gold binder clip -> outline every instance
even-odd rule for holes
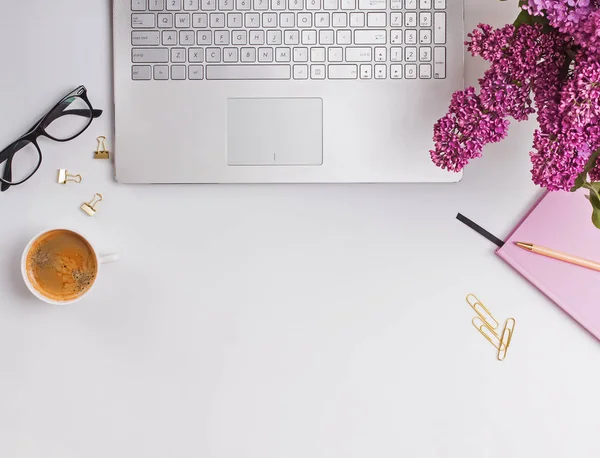
[[[108,159],[110,158],[110,154],[108,150],[106,148],[106,137],[100,135],[97,139],[98,143],[98,147],[97,150],[94,155],[94,159]]]
[[[96,193],[94,197],[90,202],[86,203],[84,203],[81,207],[82,210],[90,216],[94,216],[97,211],[96,208],[97,204],[103,200],[103,196],[101,194],[97,193]]]
[[[60,184],[65,184],[68,182],[82,183],[82,176],[79,174],[75,175],[69,174],[69,172],[65,169],[60,169],[59,171],[58,178],[57,182]]]

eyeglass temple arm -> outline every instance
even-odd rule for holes
[[[12,151],[9,151],[10,148],[15,146],[15,144],[10,145],[2,151],[0,153],[0,164],[5,161],[6,162],[3,175],[3,179],[9,183],[12,179],[12,158],[14,154],[24,147],[26,143],[23,142],[22,145],[17,148],[13,148]],[[7,183],[3,182],[1,184],[0,191],[4,192],[11,186]]]

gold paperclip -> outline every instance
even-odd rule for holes
[[[515,318],[508,318],[505,323],[500,339],[500,348],[498,348],[497,359],[502,362],[505,358],[512,339],[512,337],[516,323]]]
[[[94,197],[90,202],[86,203],[84,203],[80,208],[90,216],[95,216],[93,215],[97,212],[96,208],[97,204],[103,200],[103,196],[101,194],[97,193],[96,193]]]
[[[498,321],[494,318],[489,310],[485,306],[475,295],[471,293],[466,296],[466,301],[473,309],[481,319],[484,322],[492,329],[497,329],[499,325]]]
[[[472,323],[485,338],[499,351],[503,345],[501,340],[497,333],[483,320],[479,317],[475,317],[472,319]]]
[[[73,182],[77,183],[81,183],[82,181],[82,176],[79,174],[75,175],[69,174],[69,172],[65,169],[60,169],[59,171],[58,178],[57,182],[60,184],[65,184],[70,181]]]
[[[97,139],[98,143],[98,147],[96,153],[95,151],[94,158],[97,159],[108,159],[110,158],[110,154],[108,150],[107,151],[105,143],[107,138],[103,136],[99,136]]]

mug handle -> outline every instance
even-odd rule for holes
[[[114,254],[111,254],[99,255],[99,260],[100,264],[103,264],[115,262],[119,260],[121,256],[117,253]]]

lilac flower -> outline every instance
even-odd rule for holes
[[[472,86],[463,91],[459,91],[453,94],[448,114],[439,120],[434,127],[434,133],[435,149],[430,152],[433,162],[441,168],[456,172],[460,171],[472,158],[480,157],[484,144],[501,141],[506,136],[509,122],[492,112],[486,112],[483,108],[479,97]]]

